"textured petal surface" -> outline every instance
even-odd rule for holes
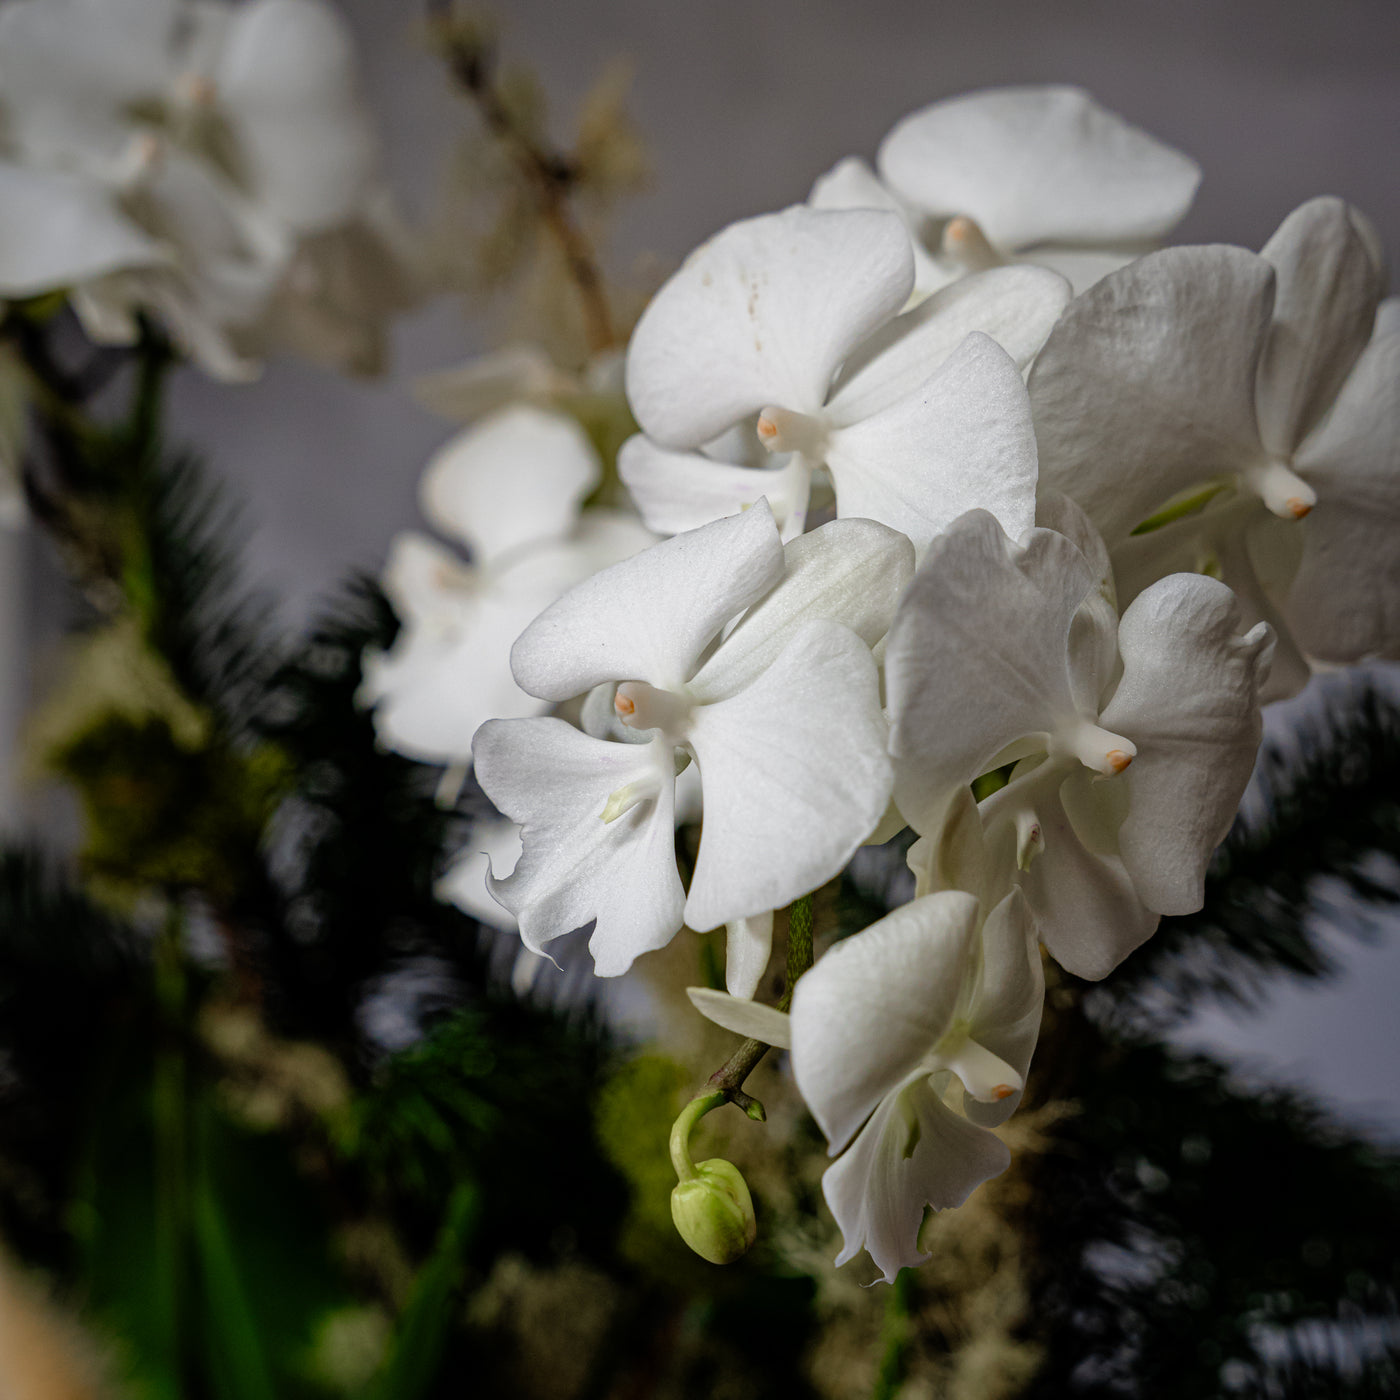
[[[582,500],[600,480],[601,471],[596,452],[575,418],[523,404],[497,411],[453,438],[430,461],[420,483],[420,496],[424,514],[440,529],[469,545],[475,563],[488,564],[531,542],[564,537],[575,524]]]
[[[774,1047],[791,1048],[791,1028],[788,1014],[777,1009],[734,994],[728,994],[707,988],[687,987],[687,994],[692,1003],[707,1019],[737,1034],[759,1040]]]
[[[822,408],[834,371],[862,338],[901,309],[913,285],[913,259],[904,223],[892,213],[863,210],[818,211],[801,206],[731,225],[694,252],[651,302],[634,332],[627,356],[626,390],[639,426],[658,443],[673,448],[698,448],[742,418],[771,404],[810,415]]]
[[[920,1265],[930,1257],[919,1250],[918,1239],[926,1205],[942,1210],[962,1205],[977,1185],[1003,1172],[1010,1163],[1010,1150],[997,1137],[954,1113],[941,1102],[923,1075],[916,1075],[885,1099],[851,1148],[823,1174],[823,1193],[843,1235],[843,1248],[835,1263],[844,1265],[864,1247],[886,1280],[892,1284],[900,1268]]]
[[[674,858],[673,777],[670,751],[665,745],[628,746],[592,739],[560,720],[543,718],[491,721],[478,732],[473,749],[477,777],[486,794],[504,815],[521,826],[522,855],[509,877],[488,879],[488,890],[517,918],[522,939],[533,952],[542,952],[549,941],[597,920],[589,945],[599,976],[620,976],[640,954],[666,945],[681,926],[684,895]],[[608,823],[601,819],[609,795],[634,783],[655,787],[656,793]]]
[[[871,648],[887,633],[900,599],[914,572],[914,547],[903,534],[868,519],[834,520],[786,544],[784,577],[778,585],[750,609],[691,680],[689,692],[707,700],[727,698],[755,681],[778,657],[799,626],[813,619],[833,620],[852,630]]]
[[[1303,558],[1283,609],[1303,649],[1321,660],[1351,662],[1370,655],[1400,657],[1400,431],[1400,318],[1378,317],[1377,332],[1342,389],[1330,417],[1306,440],[1296,459],[1297,466],[1318,489],[1319,503],[1302,523]]]
[[[784,540],[801,533],[804,527],[810,490],[811,469],[798,454],[790,454],[779,464],[757,468],[718,461],[699,452],[674,452],[652,443],[639,433],[623,444],[618,457],[618,471],[646,525],[661,535],[673,535],[739,512],[766,497]]]
[[[884,1098],[892,1094],[931,1053],[952,1022],[967,973],[971,970],[979,919],[979,904],[973,896],[955,890],[914,899],[861,933],[837,943],[796,985],[791,1011],[793,1071],[801,1094],[829,1142],[832,1155],[840,1151]]]
[[[770,910],[757,915],[729,922],[726,926],[726,948],[725,971],[727,991],[735,998],[748,999],[753,997],[771,958],[774,916],[774,911]]]
[[[1052,530],[1032,530],[1021,547],[1012,543],[992,516],[975,510],[934,541],[901,606],[885,646],[886,691],[893,718],[891,751],[896,760],[896,802],[913,827],[925,835],[937,830],[953,791],[974,779],[1009,744],[1029,734],[1048,732],[1059,718],[1074,713],[1067,652],[1071,622],[1095,583],[1090,567],[1072,542]]]
[[[1261,734],[1258,694],[1272,654],[1272,634],[1262,624],[1242,638],[1235,595],[1221,582],[1196,574],[1175,574],[1145,590],[1126,611],[1118,628],[1124,675],[1100,722],[1133,740],[1138,750],[1130,769],[1117,780],[1128,784],[1132,799],[1117,837],[1123,862],[1143,903],[1158,914],[1194,913],[1203,903],[1205,870],[1213,850],[1228,830],[1251,773]]]
[[[93,181],[55,172],[40,172],[0,161],[0,295],[17,298],[38,295],[127,267],[151,266],[167,260],[168,254],[120,213],[109,192]]]
[[[1267,450],[1286,460],[1327,409],[1370,338],[1386,280],[1348,206],[1340,198],[1314,198],[1290,214],[1260,253],[1277,271],[1277,287],[1272,326],[1259,370],[1258,409],[1261,435]]]
[[[688,738],[700,768],[706,817],[686,908],[686,923],[700,931],[784,906],[834,877],[885,814],[892,783],[875,665],[867,646],[849,628],[821,619],[801,625],[773,664],[750,686],[726,700],[696,708]]]
[[[526,691],[556,701],[579,695],[606,680],[641,680],[665,690],[678,690],[689,679],[704,648],[734,616],[755,602],[781,579],[785,565],[782,545],[770,509],[763,502],[746,512],[674,537],[600,572],[567,593],[537,619],[518,640],[511,656],[516,679]]]
[[[956,351],[971,332],[981,332],[997,342],[1023,371],[1042,346],[1071,297],[1069,285],[1061,276],[1039,266],[1000,267],[962,277],[914,309],[899,316],[868,337],[843,365],[828,408],[835,421],[853,423],[918,388]]]
[[[1072,87],[1047,86],[987,90],[933,104],[901,120],[886,137],[879,151],[879,170],[897,194],[920,209],[939,216],[968,215],[975,219],[995,246],[1009,251],[1042,242],[1105,243],[1161,237],[1177,224],[1191,204],[1201,173],[1194,162],[1099,106],[1087,93]]]
[[[474,822],[470,839],[463,851],[455,858],[435,887],[437,897],[454,905],[481,923],[510,932],[516,931],[517,923],[513,915],[490,895],[487,886],[488,876],[494,873],[499,879],[509,875],[518,861],[522,848],[518,829],[514,823],[499,817]]]
[[[998,344],[975,332],[921,387],[867,418],[832,432],[826,460],[836,488],[839,515],[875,519],[908,535],[918,550],[965,512],[978,507],[990,511],[1016,539],[1034,524],[1037,458],[1028,397],[1015,363]]]
[[[1255,414],[1255,382],[1273,308],[1274,274],[1270,263],[1244,250],[1217,245],[1163,249],[1109,276],[1071,303],[1037,358],[1028,381],[1039,449],[1041,485],[1061,491],[1083,506],[1111,548],[1176,493],[1220,474],[1237,472],[1264,460]]]

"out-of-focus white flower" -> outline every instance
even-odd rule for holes
[[[1070,86],[988,89],[937,102],[902,119],[885,138],[878,153],[879,178],[860,162],[844,162],[817,183],[812,202],[820,207],[897,207],[922,257],[920,287],[927,292],[956,277],[1022,259],[1056,269],[1082,291],[1110,271],[1152,249],[1177,225],[1191,204],[1201,176],[1196,163],[1099,106],[1088,93]]]
[[[981,805],[991,841],[1008,843],[1025,873],[1021,880],[1047,946],[1061,964],[1080,977],[1101,978],[1155,930],[1159,915],[1189,913],[1201,907],[1207,859],[1228,828],[1252,768],[1261,732],[1258,696],[1273,651],[1270,630],[1262,623],[1241,637],[1238,602],[1226,586],[1202,575],[1174,574],[1144,591],[1118,621],[1102,546],[1068,502],[1059,503],[1065,526],[1098,556],[1092,561],[1066,533],[1037,527],[1015,545],[987,512],[971,512],[934,542],[887,637],[885,657],[898,807],[916,831],[936,837],[957,791],[983,773],[1015,761],[1009,783]]]
[[[1374,230],[1341,200],[1324,197],[1294,210],[1259,255],[1223,245],[1166,249],[1110,276],[1070,307],[1038,358],[1030,384],[1045,483],[1079,501],[1109,543],[1126,596],[1171,569],[1203,569],[1229,582],[1250,615],[1271,621],[1280,633],[1282,647],[1269,698],[1296,692],[1309,674],[1301,652],[1332,662],[1400,654],[1400,553],[1394,546],[1400,516],[1400,329],[1395,315],[1377,316],[1385,280]]]
[[[804,527],[813,471],[824,466],[832,479],[839,516],[874,519],[908,535],[918,549],[967,508],[985,506],[1017,534],[1033,523],[1036,456],[1018,363],[1029,361],[1067,300],[1066,283],[1042,269],[1008,269],[969,281],[899,317],[912,285],[913,259],[905,228],[893,213],[872,211],[823,211],[797,207],[732,225],[695,251],[649,305],[632,337],[625,370],[629,400],[644,435],[624,445],[619,468],[648,522],[663,530],[702,522],[766,495],[789,538]],[[767,471],[714,462],[701,451],[738,426],[748,426],[782,464]]]
[[[335,10],[321,0],[256,0],[239,6],[183,0],[14,0],[0,8],[0,78],[7,205],[0,244],[0,294],[15,297],[65,287],[92,337],[119,343],[135,339],[137,313],[154,312],[184,349],[215,374],[231,378],[253,372],[243,350],[267,334],[262,321],[279,288],[294,300],[329,254],[329,236],[360,228],[367,239],[383,234],[373,137],[356,89],[350,36]],[[403,271],[384,242],[373,274],[382,277],[390,260],[400,288]],[[35,245],[55,227],[62,235],[47,251]],[[310,339],[303,323],[295,339]]]
[[[500,811],[523,827],[524,854],[509,879],[491,881],[492,892],[518,917],[522,939],[531,949],[596,920],[590,946],[599,975],[618,975],[640,954],[668,943],[683,921],[702,931],[779,908],[831,878],[877,824],[888,802],[890,775],[872,646],[883,634],[913,566],[909,541],[871,521],[838,521],[783,550],[770,509],[762,502],[746,512],[666,541],[579,584],[531,624],[512,650],[516,680],[532,695],[558,702],[613,683],[616,719],[637,743],[596,738],[555,719],[501,720],[482,726],[473,747],[478,781]],[[673,853],[674,773],[693,757],[700,771],[706,820],[690,890],[682,890]],[[742,619],[716,647],[721,630],[742,613]]]
[[[521,690],[510,673],[510,648],[527,624],[567,589],[602,568],[645,548],[655,538],[633,517],[617,512],[579,509],[602,475],[595,451],[575,419],[523,405],[499,411],[453,438],[429,464],[420,487],[423,512],[435,526],[470,549],[470,563],[425,535],[410,531],[395,538],[382,583],[404,626],[390,651],[366,655],[360,701],[374,705],[376,730],[382,742],[401,753],[427,762],[466,764],[474,732],[487,719],[539,714],[546,704]]]

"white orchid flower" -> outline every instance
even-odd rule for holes
[[[496,720],[482,727],[473,746],[478,781],[500,811],[523,828],[524,852],[512,875],[489,888],[517,917],[525,945],[539,952],[549,940],[596,921],[590,946],[599,975],[619,975],[643,952],[665,945],[684,922],[700,930],[764,914],[819,886],[839,870],[884,814],[891,782],[872,646],[883,634],[913,566],[909,541],[871,521],[838,521],[784,549],[767,503],[664,542],[579,584],[531,624],[512,650],[516,679],[529,694],[559,702],[613,682],[616,717],[641,743],[595,739],[555,719]],[[693,757],[699,768],[706,817],[690,890],[682,890],[673,852],[674,774]],[[721,630],[742,613],[742,619],[716,647]]]
[[[326,320],[327,250],[317,242],[361,224],[365,237],[383,222],[373,210],[384,194],[373,182],[374,142],[356,88],[349,32],[333,8],[319,0],[256,0],[239,6],[171,0],[14,0],[0,8],[0,97],[6,118],[3,145],[8,160],[30,171],[84,183],[90,201],[110,204],[82,235],[86,254],[60,269],[51,288],[74,288],[74,306],[93,338],[119,342],[134,339],[137,313],[152,310],[182,346],[216,375],[233,378],[253,372],[239,338],[255,341],[269,329],[261,320],[279,289],[294,299],[313,275],[322,278],[314,309]],[[343,324],[321,325],[323,342],[345,334]],[[304,314],[291,337],[304,344],[311,334]],[[14,279],[0,244],[0,285]],[[358,340],[349,353],[366,358]]]
[[[1281,652],[1269,699],[1295,692],[1308,677],[1302,652],[1329,661],[1353,661],[1368,655],[1400,656],[1400,552],[1393,547],[1400,516],[1400,327],[1395,314],[1377,316],[1385,282],[1374,232],[1365,220],[1338,199],[1312,200],[1291,214],[1259,255],[1224,245],[1163,250],[1107,278],[1070,307],[1040,356],[1029,380],[1045,483],[1079,501],[1109,543],[1127,595],[1174,567],[1214,572],[1234,588],[1250,615],[1269,620],[1281,634]]]
[[[938,227],[938,242],[926,266],[927,285],[1000,265],[1021,259],[1056,269],[1081,290],[1157,245],[1187,213],[1201,177],[1196,163],[1099,106],[1089,94],[1071,86],[990,89],[935,103],[900,120],[882,142],[878,155],[882,192],[899,203],[916,239],[927,224]],[[847,170],[824,192],[826,200],[860,198],[860,185]],[[865,181],[865,198],[875,195]]]
[[[991,509],[1016,534],[1032,523],[1036,460],[1019,369],[1040,345],[1068,297],[1064,281],[1041,269],[1017,269],[971,282],[898,317],[912,287],[914,258],[900,218],[886,211],[794,209],[733,224],[694,252],[651,302],[634,332],[625,368],[628,397],[645,436],[627,443],[619,466],[646,517],[660,528],[695,522],[763,495],[775,499],[787,535],[802,530],[813,471],[825,467],[834,486],[838,516],[875,519],[908,535],[920,549],[944,526],[974,504]],[[749,423],[782,465],[766,472],[713,463],[700,451],[732,429]]]
[[[979,774],[1015,761],[1009,784],[981,804],[990,839],[1013,847],[1041,934],[1056,959],[1075,975],[1100,979],[1154,931],[1160,915],[1189,913],[1201,907],[1206,863],[1230,824],[1252,768],[1261,732],[1258,696],[1270,660],[1273,640],[1265,623],[1240,636],[1239,605],[1227,586],[1201,575],[1175,574],[1146,589],[1117,620],[1105,555],[1079,513],[1062,501],[1059,522],[1093,553],[1092,560],[1065,532],[1037,527],[1015,545],[987,512],[971,512],[932,544],[885,642],[885,661],[898,805],[916,832],[938,835],[955,793]]]
[[[486,719],[539,714],[546,704],[521,690],[510,673],[510,647],[529,622],[566,590],[593,573],[646,547],[654,539],[635,518],[599,509],[580,513],[581,502],[602,477],[597,455],[575,419],[521,405],[495,413],[452,439],[429,464],[420,487],[423,512],[442,532],[469,548],[470,563],[425,535],[410,531],[395,538],[382,583],[404,626],[390,651],[366,655],[360,701],[375,706],[376,734],[388,747],[422,761],[462,766],[470,759],[472,735]]]

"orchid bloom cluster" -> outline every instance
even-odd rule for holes
[[[648,529],[667,538],[576,582],[557,563],[590,478],[552,409],[518,408],[475,429],[482,466],[438,461],[426,486],[429,514],[476,551],[471,578],[421,544],[396,551],[389,584],[408,625],[401,649],[370,677],[384,734],[419,756],[462,760],[482,702],[498,709],[470,745],[480,787],[521,833],[519,863],[487,882],[533,952],[584,926],[598,974],[613,977],[687,927],[727,930],[726,990],[692,989],[694,1005],[724,1028],[791,1051],[792,1076],[836,1157],[823,1182],[849,1258],[866,1249],[885,1278],[918,1261],[925,1211],[956,1206],[1010,1160],[996,1129],[1019,1104],[1041,1021],[1044,949],[1072,975],[1103,979],[1169,916],[1200,908],[1207,864],[1234,817],[1260,742],[1262,701],[1298,689],[1310,662],[1400,655],[1400,311],[1386,301],[1376,233],[1355,209],[1321,198],[1292,213],[1260,254],[1222,245],[1151,250],[1184,214],[1199,178],[1194,165],[1069,88],[977,93],[908,116],[881,145],[878,173],[850,159],[819,181],[808,204],[734,223],[693,252],[641,315],[626,356],[625,389],[640,432],[621,449],[618,469]],[[755,999],[770,961],[774,916],[835,878],[860,846],[911,829],[912,901],[826,951],[774,1007]],[[691,1165],[683,1139],[672,1144],[685,1191],[676,1222],[706,1257],[731,1257],[695,1203],[712,1191],[725,1239],[747,1245],[747,1190],[714,1164]],[[704,818],[693,872],[683,881],[675,856],[677,775],[697,773]],[[490,656],[467,662],[468,638],[515,632],[509,693],[489,693]],[[408,733],[419,702],[444,724],[431,742]],[[487,588],[512,588],[519,606],[486,614]],[[537,574],[556,595],[526,624]],[[536,460],[548,422],[559,439],[551,468]],[[428,619],[456,587],[455,622]]]
[[[410,296],[416,258],[378,179],[376,142],[357,89],[350,35],[328,0],[5,0],[0,16],[0,297],[13,301],[65,293],[91,339],[101,343],[133,344],[141,315],[152,315],[184,352],[221,379],[245,378],[257,370],[256,356],[275,344],[355,370],[377,367],[384,320]]]

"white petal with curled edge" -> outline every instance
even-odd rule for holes
[[[705,813],[701,840],[686,907],[686,923],[700,931],[784,906],[834,877],[875,827],[886,810],[891,785],[885,722],[879,705],[878,676],[869,650],[855,634],[835,622],[817,619],[798,628],[774,663],[751,685],[730,698],[695,708],[687,737],[700,769]]]
[[[1287,460],[1329,407],[1371,336],[1376,312],[1385,288],[1385,272],[1376,263],[1349,207],[1340,198],[1324,197],[1308,201],[1288,216],[1260,253],[1277,271],[1277,286],[1272,325],[1259,369],[1258,410],[1262,440],[1270,452]]]
[[[778,1048],[791,1048],[791,1027],[788,1013],[737,995],[724,993],[706,988],[687,987],[687,994],[692,1003],[705,1017],[723,1028]]]
[[[885,645],[886,692],[893,719],[891,751],[895,758],[896,802],[914,829],[928,835],[938,829],[953,791],[973,781],[1006,746],[1027,735],[1048,732],[1060,718],[1074,714],[1067,651],[1071,622],[1094,583],[1092,571],[1075,545],[1056,532],[1035,529],[1017,547],[987,511],[972,511],[934,541],[901,606]]]
[[[577,519],[581,502],[602,476],[597,454],[575,418],[524,404],[497,411],[450,439],[431,459],[419,484],[423,513],[441,530],[467,543],[476,564],[488,564],[529,543],[566,536]]]
[[[558,702],[583,693],[605,680],[641,680],[664,690],[679,690],[690,677],[703,650],[733,617],[756,601],[782,578],[784,563],[782,544],[768,504],[762,501],[748,511],[671,538],[597,574],[572,589],[536,619],[515,644],[511,660],[517,681],[530,693]]]
[[[726,953],[725,970],[727,991],[735,998],[752,999],[771,957],[774,911],[769,910],[756,915],[731,921],[726,924]]]
[[[618,471],[646,525],[661,535],[677,534],[737,513],[766,497],[784,540],[800,535],[805,525],[812,471],[797,453],[788,454],[781,464],[758,468],[721,462],[699,452],[677,452],[661,448],[639,433],[626,441],[618,453]]]
[[[1174,228],[1190,206],[1201,175],[1196,163],[1099,106],[1086,92],[1069,86],[991,89],[936,103],[902,119],[882,141],[878,159],[879,171],[898,195],[922,210],[939,216],[968,215],[975,219],[995,246],[1010,251],[1042,242],[1101,243],[1158,238]]]
[[[947,1109],[930,1086],[926,1074],[916,1074],[884,1099],[853,1145],[823,1176],[823,1192],[844,1239],[836,1265],[845,1264],[864,1247],[887,1281],[892,1283],[900,1268],[921,1265],[929,1257],[918,1249],[918,1239],[926,1205],[940,1210],[962,1205],[977,1186],[1004,1171],[1010,1163],[1010,1150],[997,1137]]]
[[[490,818],[473,823],[470,840],[433,887],[438,899],[452,904],[480,922],[508,932],[516,931],[517,923],[513,915],[489,895],[486,882],[489,874],[494,873],[498,879],[509,875],[518,861],[522,848],[518,829],[514,823],[500,818]]]
[[[971,1012],[971,1038],[1012,1067],[1024,1081],[1039,1034],[1044,1000],[1044,977],[1035,922],[1022,891],[1013,888],[987,916],[982,932],[983,964],[980,981]],[[1019,1089],[994,1103],[980,1102],[969,1093],[964,1093],[963,1107],[967,1117],[982,1127],[994,1127],[1007,1120],[1021,1101],[1023,1090]]]
[[[689,692],[706,700],[727,698],[755,681],[780,654],[799,626],[815,618],[837,622],[853,631],[871,648],[887,633],[901,597],[914,573],[914,550],[902,533],[867,519],[833,520],[785,545],[785,572],[782,581],[746,613],[689,683]]]
[[[633,333],[626,364],[626,392],[639,425],[654,441],[671,448],[697,448],[748,415],[772,405],[811,415],[822,408],[834,371],[863,337],[901,309],[913,284],[913,257],[903,221],[889,212],[864,210],[821,211],[799,206],[731,225],[695,251],[652,300]]]
[[[989,338],[975,332],[921,387],[868,418],[831,431],[826,461],[836,489],[839,515],[871,518],[905,533],[919,551],[967,510],[981,507],[991,512],[1014,539],[1034,525],[1037,460],[1028,396],[1013,359]]]
[[[681,927],[684,894],[675,864],[673,811],[674,783],[671,750],[659,741],[644,747],[614,744],[589,738],[559,719],[493,720],[479,729],[473,747],[476,774],[484,792],[504,815],[521,826],[522,855],[508,878],[488,878],[488,891],[518,919],[522,939],[533,952],[542,952],[549,941],[597,920],[589,945],[599,977],[624,974],[638,955],[665,946]],[[610,821],[601,818],[611,795],[636,783],[656,792]]]
[[[1029,382],[1043,485],[1064,492],[1084,508],[1111,548],[1179,491],[1263,461],[1255,410],[1255,382],[1273,307],[1274,273],[1270,263],[1242,249],[1215,245],[1163,249],[1105,278],[1069,306],[1034,363]]]
[[[1034,810],[1042,828],[1044,847],[1021,879],[1042,940],[1063,969],[1088,980],[1100,980],[1154,933],[1160,918],[1143,904],[1119,856],[1089,849],[1073,826],[1058,793],[1053,792],[1038,799]],[[989,825],[994,818],[999,798],[1012,791],[1006,787],[981,804]],[[1069,780],[1091,782],[1087,772]]]
[[[972,959],[980,915],[977,899],[961,891],[947,891],[911,901],[857,935],[837,943],[795,986],[791,1013],[793,1068],[799,1090],[829,1142],[832,1156],[841,1150],[869,1116],[928,1057],[952,1021]]]
[[[871,414],[921,386],[975,331],[991,337],[1023,371],[1042,346],[1071,297],[1069,285],[1062,277],[1044,268],[1029,266],[995,268],[963,277],[870,335],[844,363],[830,400],[829,412],[837,423],[850,423]]]
[[[1143,903],[1158,914],[1176,915],[1196,912],[1203,903],[1205,872],[1210,856],[1230,826],[1252,770],[1262,731],[1258,695],[1272,655],[1272,632],[1263,624],[1239,636],[1239,611],[1234,594],[1222,583],[1200,575],[1177,573],[1145,590],[1125,612],[1118,631],[1125,671],[1100,723],[1131,738],[1138,748],[1130,770],[1116,779],[1130,785],[1131,801],[1117,838],[1123,862]]]
[[[958,276],[958,269],[942,265],[925,247],[912,226],[909,210],[884,184],[866,162],[857,157],[845,157],[815,181],[807,201],[811,207],[819,209],[870,209],[887,210],[898,215],[904,223],[909,234],[915,269],[914,299],[922,299]]]
[[[1400,467],[1400,321],[1382,310],[1375,335],[1340,392],[1331,414],[1303,445],[1296,458],[1297,465],[1318,488],[1319,502],[1303,523],[1303,558],[1283,608],[1303,648],[1321,660],[1349,662],[1368,656],[1400,657]]]
[[[95,182],[59,172],[33,170],[0,161],[0,295],[13,298],[28,297],[67,287],[123,268],[155,265],[168,261],[168,253],[124,217],[108,191]]]
[[[348,219],[366,196],[377,156],[369,119],[356,90],[354,45],[350,33],[334,7],[319,0],[254,0],[235,11],[214,75],[221,105],[234,131],[245,176],[257,198],[300,231],[324,230]]]

